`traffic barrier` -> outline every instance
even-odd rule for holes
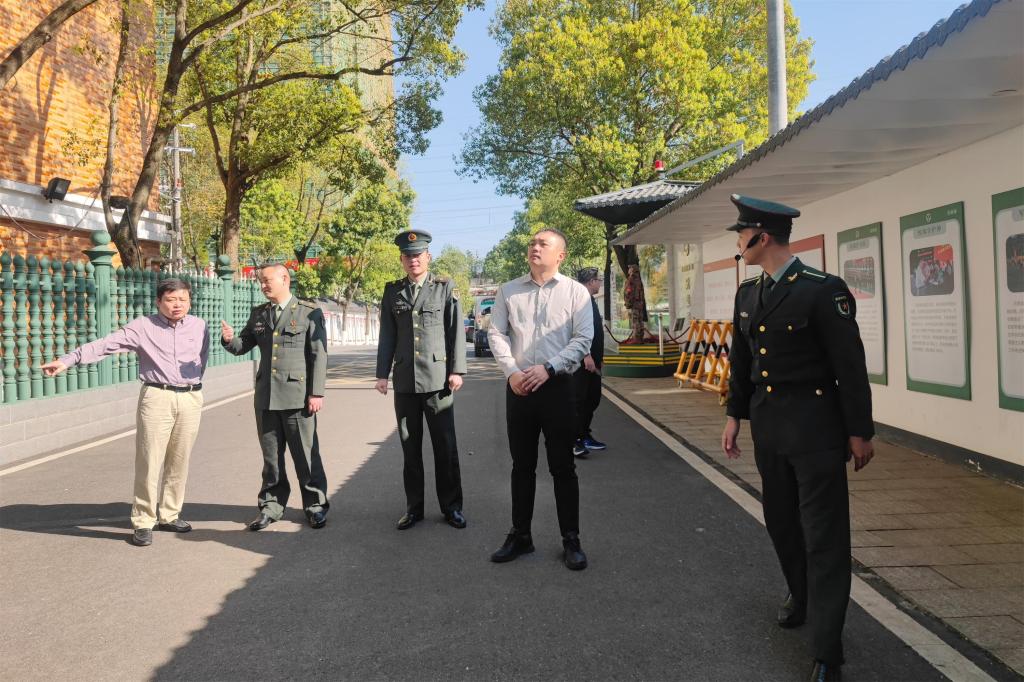
[[[681,354],[674,377],[681,388],[685,385],[718,394],[723,403],[728,392],[729,366],[728,354],[733,332],[732,323],[727,321],[703,320],[691,320],[690,327],[680,348]]]

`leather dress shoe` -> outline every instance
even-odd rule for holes
[[[397,530],[405,530],[410,528],[423,519],[423,515],[409,512],[406,512],[399,520],[396,525]]]
[[[307,515],[308,521],[311,528],[318,529],[324,527],[326,523],[326,512],[322,510],[321,511],[317,511]]]
[[[133,531],[131,539],[132,544],[139,546],[148,546],[152,544],[152,529],[144,528],[138,528]]]
[[[276,520],[264,512],[260,512],[259,516],[248,525],[248,529],[252,531],[259,531],[264,529]]]
[[[187,522],[179,518],[167,523],[160,523],[159,526],[160,530],[181,533],[186,533],[192,530],[192,526]]]
[[[582,570],[586,568],[588,564],[586,556],[582,550],[579,539],[578,534],[574,532],[570,532],[563,535],[564,558],[564,562],[567,568],[571,570]]]
[[[528,532],[524,534],[513,528],[508,534],[502,546],[491,555],[491,561],[497,563],[502,563],[512,561],[521,555],[536,551],[532,542],[532,535]]]
[[[467,522],[461,510],[452,510],[445,514],[445,519],[448,524],[453,527],[459,529],[465,528],[467,526]]]
[[[797,603],[792,594],[788,594],[784,603],[780,607],[777,616],[777,622],[780,627],[788,629],[802,626],[806,620],[806,606]]]
[[[822,662],[815,659],[814,665],[812,669],[811,682],[841,682],[841,666],[836,664]]]

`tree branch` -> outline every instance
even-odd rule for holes
[[[15,74],[32,56],[39,49],[51,40],[54,34],[68,19],[96,2],[96,0],[68,0],[51,12],[24,38],[13,49],[0,64],[0,89],[3,89]]]

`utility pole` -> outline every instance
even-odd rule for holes
[[[171,230],[170,259],[172,271],[179,272],[183,269],[183,242],[181,217],[182,185],[180,157],[181,153],[195,154],[195,149],[181,146],[179,127],[194,128],[194,124],[180,124],[173,129],[171,143],[165,150],[171,152],[171,211],[172,225]]]
[[[768,93],[769,135],[773,135],[788,125],[786,52],[784,26],[784,0],[767,0],[767,13]]]

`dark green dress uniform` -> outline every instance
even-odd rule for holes
[[[325,392],[327,360],[326,330],[322,311],[313,303],[292,297],[275,321],[274,305],[268,302],[253,308],[245,327],[229,342],[222,341],[223,348],[235,355],[243,355],[256,346],[260,351],[260,360],[255,382],[255,409],[257,429],[264,460],[258,504],[261,511],[276,521],[282,517],[290,492],[284,458],[286,445],[291,454],[301,492],[304,511],[308,516],[328,509],[327,482],[319,451],[315,414],[308,413],[308,396],[323,396]]]
[[[798,611],[805,608],[813,629],[813,654],[817,660],[839,666],[843,661],[841,637],[850,590],[850,530],[846,465],[849,435],[871,438],[874,434],[865,356],[855,317],[855,302],[843,279],[809,268],[795,258],[777,284],[768,273],[741,282],[735,299],[733,341],[729,355],[731,366],[727,415],[750,420],[757,466],[762,478],[764,520]],[[781,208],[800,215],[793,208],[732,195],[741,212],[740,222],[729,230],[758,226],[768,233],[789,232],[791,218]]]
[[[437,495],[442,514],[462,510],[463,500],[454,416],[454,397],[447,383],[450,374],[466,374],[463,319],[452,281],[428,273],[417,293],[408,277],[386,284],[380,307],[380,325],[376,371],[377,379],[386,379],[392,374],[395,410],[404,457],[403,478],[407,501],[407,513],[422,518],[424,511],[424,471],[422,459],[423,422],[425,418],[433,449]],[[430,236],[421,230],[400,233],[395,242],[408,253],[408,236],[414,235],[424,251]]]

